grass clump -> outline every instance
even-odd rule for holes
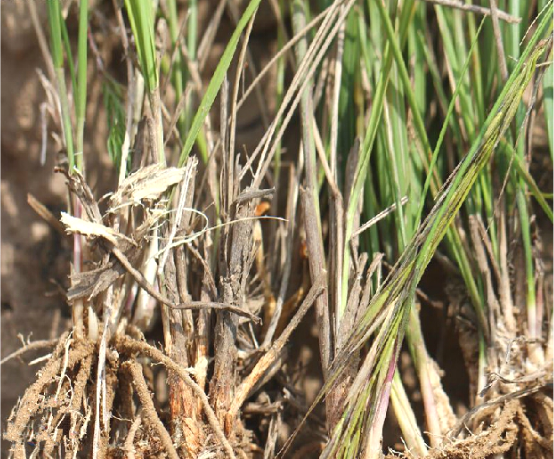
[[[548,78],[552,53],[552,2],[542,4],[530,15],[516,5],[491,2],[491,8],[435,2],[365,0],[270,2],[279,50],[257,76],[247,77],[261,1],[251,0],[241,8],[221,0],[200,41],[198,36],[200,4],[191,1],[183,12],[175,1],[113,3],[108,25],[117,28],[125,56],[127,85],[104,71],[102,86],[108,126],[107,146],[119,180],[111,195],[102,201],[88,185],[84,159],[87,106],[87,32],[93,38],[87,2],[78,4],[77,71],[73,67],[70,39],[59,1],[50,0],[49,7],[52,58],[69,166],[58,170],[65,174],[73,205],[61,220],[75,241],[68,297],[73,313],[73,331],[61,337],[42,373],[14,410],[6,432],[14,457],[23,457],[30,441],[36,454],[112,456],[227,457],[280,457],[312,451],[319,457],[377,458],[402,443],[404,457],[463,457],[468,450],[477,457],[546,457],[553,425],[544,408],[551,405],[552,332],[552,296],[546,290],[536,211],[549,229],[553,220],[548,199],[530,168],[534,144],[528,139],[542,103],[545,119],[551,120]],[[454,405],[430,344],[433,330],[423,319],[438,297],[445,304],[441,327],[451,326],[463,358],[454,377],[468,376],[464,413]],[[268,72],[275,83],[273,117],[251,150],[241,151],[237,139],[248,98]],[[308,346],[297,330],[312,313],[317,331],[316,358],[321,391],[309,404],[299,400],[293,348]],[[206,85],[200,76],[226,9],[234,27]],[[448,273],[437,280],[427,271],[430,266]],[[416,377],[411,379],[398,360],[407,360]],[[57,434],[64,422],[74,434]],[[528,406],[541,406],[535,418]],[[391,444],[394,421],[398,441]],[[66,89],[66,72],[73,90]]]

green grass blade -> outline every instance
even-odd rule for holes
[[[158,86],[159,79],[156,62],[156,53],[154,37],[154,24],[152,6],[151,1],[137,0],[125,0],[126,7],[130,24],[136,43],[137,53],[148,92],[153,92]]]
[[[68,70],[72,85],[74,99],[77,100],[77,92],[78,90],[76,74],[73,62],[73,58],[70,41],[67,29],[67,26],[65,22],[62,17],[61,23],[62,41],[65,52],[67,57],[64,61],[64,65],[66,61],[67,63]]]
[[[443,144],[444,138],[452,116],[457,98],[463,86],[463,81],[472,58],[472,54],[475,47],[478,42],[478,38],[484,24],[483,20],[476,34],[467,57],[465,61],[458,80],[456,83],[456,88],[450,102],[447,113],[434,150],[429,167],[428,173],[426,178],[418,211],[418,215],[417,222],[421,221],[426,196],[431,185],[431,182],[440,150]]]
[[[553,138],[554,126],[554,101],[553,97],[554,87],[554,67],[551,63],[545,72],[543,79],[543,100],[544,114],[546,122],[551,159],[554,160],[554,142]],[[549,59],[552,62],[553,55],[551,52]]]
[[[551,159],[554,161],[554,93],[554,66],[550,63],[543,77],[543,101],[544,115],[546,119],[546,122]],[[539,0],[539,10],[542,11],[550,1],[545,0]],[[554,56],[552,49],[547,60],[551,62]]]
[[[185,140],[179,159],[178,166],[182,167],[186,161],[194,144],[201,127],[213,104],[229,67],[239,41],[240,35],[250,20],[257,10],[261,0],[251,0],[239,21],[236,28],[231,37],[208,86],[205,94],[193,119],[190,130]]]
[[[48,16],[50,28],[50,48],[53,64],[55,68],[62,68],[64,60],[63,57],[62,37],[61,24],[62,18],[59,0],[50,0],[47,2],[48,8]]]
[[[372,107],[373,106],[360,151],[360,158],[356,170],[346,214],[345,247],[345,253],[343,269],[343,286],[348,286],[348,275],[350,267],[350,240],[352,233],[353,224],[363,186],[365,182],[369,165],[369,161],[381,118],[384,98],[389,80],[389,76],[393,61],[393,55],[389,42],[385,50],[383,66],[381,68],[379,80],[376,88]],[[404,24],[408,21],[403,18],[412,16],[412,11],[413,1],[409,0],[403,5],[401,23]],[[347,287],[343,288],[340,310],[341,315],[346,306],[347,292]],[[407,28],[401,29],[401,34],[400,43],[403,42],[407,35]]]
[[[516,153],[512,145],[505,141],[501,142],[506,149],[509,156],[506,161],[513,160],[513,164],[517,173],[527,186],[533,196],[537,201],[551,222],[554,222],[554,215],[551,207],[546,200],[547,195],[540,190],[536,182],[523,163],[520,157]]]
[[[79,4],[79,17],[78,40],[78,54],[76,97],[75,107],[77,123],[76,156],[77,168],[82,171],[84,163],[83,148],[84,127],[86,114],[87,88],[87,60],[88,48],[87,43],[88,21],[88,0],[81,0]]]
[[[51,47],[51,51],[61,109],[61,119],[65,143],[67,151],[70,173],[73,173],[75,166],[75,161],[73,137],[71,119],[69,111],[69,105],[65,80],[64,67],[63,46],[62,42],[63,38],[62,23],[62,18],[59,0],[48,0],[48,16],[50,28]]]

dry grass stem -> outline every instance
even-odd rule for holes
[[[496,14],[497,18],[504,21],[508,23],[521,23],[521,18],[513,16],[503,11],[499,10],[494,6],[490,9],[476,5],[472,5],[464,3],[460,1],[454,0],[423,0],[426,2],[438,5],[461,10],[485,16],[491,16]]]
[[[234,418],[259,378],[261,378],[267,369],[274,363],[283,347],[289,339],[292,333],[306,314],[311,306],[324,291],[324,283],[323,278],[321,275],[312,286],[306,297],[297,311],[283,332],[270,348],[260,359],[247,377],[238,388],[233,401],[229,410],[229,418]]]

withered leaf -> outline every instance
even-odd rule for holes
[[[71,274],[71,286],[68,292],[68,300],[72,301],[76,299],[83,298],[91,299],[105,290],[128,271],[121,264],[115,257],[110,257],[109,261],[102,264],[97,268],[86,272]],[[141,255],[140,250],[129,244],[121,244],[126,246],[126,255],[131,263],[135,263]]]
[[[117,246],[118,240],[125,239],[129,241],[131,240],[129,238],[111,228],[101,224],[87,221],[70,215],[62,211],[61,221],[66,227],[66,232],[71,233],[77,233],[89,237],[98,237],[103,238]]]
[[[126,205],[138,205],[144,200],[156,200],[171,186],[179,183],[183,178],[186,169],[173,167],[165,168],[158,164],[155,164],[141,169],[127,177],[121,184],[118,190],[110,199],[110,210],[112,211]]]

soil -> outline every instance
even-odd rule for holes
[[[66,283],[67,266],[61,239],[27,204],[27,194],[31,193],[56,214],[63,208],[65,189],[62,178],[53,176],[52,172],[55,156],[51,151],[44,166],[40,164],[41,135],[39,107],[45,96],[37,77],[36,69],[43,66],[42,58],[33,29],[23,8],[25,2],[11,2],[2,6],[2,55],[1,78],[2,85],[1,184],[1,229],[2,269],[1,316],[2,322],[1,351],[3,357],[22,347],[20,337],[35,340],[56,337],[69,326],[68,309],[58,289]],[[2,432],[6,427],[6,419],[18,398],[32,381],[41,365],[29,366],[16,359],[2,366],[1,378],[2,390]],[[8,452],[8,444],[2,440],[2,456]],[[47,352],[43,351],[27,357],[34,358]]]

